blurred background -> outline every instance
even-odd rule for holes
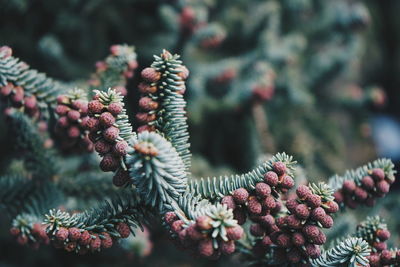
[[[377,1],[338,0],[334,1],[314,0],[164,0],[66,0],[62,1],[42,0],[0,0],[0,44],[12,47],[13,55],[20,58],[34,68],[64,82],[87,81],[95,70],[95,63],[109,55],[109,47],[114,44],[126,44],[135,46],[139,67],[127,86],[128,109],[133,123],[139,94],[137,88],[140,71],[152,62],[154,54],[160,54],[163,49],[179,54],[190,72],[186,93],[193,159],[193,173],[197,177],[245,172],[274,153],[284,151],[292,155],[299,163],[298,179],[320,180],[380,157],[389,157],[398,165],[400,158],[400,18],[398,14],[400,2],[395,0]],[[193,266],[193,258],[170,246],[162,229],[152,229],[118,248],[90,256],[79,256],[49,248],[42,248],[38,251],[19,247],[8,235],[8,227],[4,226],[5,231],[0,231],[0,266],[73,266],[99,266],[139,264],[145,266]],[[12,146],[2,123],[0,134],[0,166],[4,165]],[[394,191],[376,210],[393,205],[398,201]],[[388,220],[394,232],[398,232],[400,225],[395,217]],[[234,259],[217,262],[221,266],[238,263]],[[196,265],[209,265],[208,261],[197,261]]]

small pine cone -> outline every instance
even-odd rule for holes
[[[260,224],[256,223],[250,226],[250,232],[253,236],[260,237],[264,235],[265,234],[265,230]]]
[[[79,244],[83,246],[85,246],[89,245],[91,240],[91,236],[89,232],[86,230],[82,232],[79,240]]]
[[[170,225],[175,221],[178,220],[178,217],[175,212],[171,211],[166,213],[165,212],[164,218],[165,222]]]
[[[320,206],[321,206],[322,203],[321,198],[320,196],[313,194],[312,194],[307,197],[306,201],[309,207],[310,206],[312,208],[316,208]]]
[[[247,200],[249,196],[249,194],[247,190],[243,188],[239,188],[234,191],[232,197],[233,195],[233,198],[237,204],[242,204],[246,203]]]
[[[233,240],[232,240],[225,242],[221,242],[220,247],[222,254],[226,255],[230,255],[230,254],[234,253],[235,249],[235,244]]]
[[[121,222],[117,224],[116,227],[117,232],[120,234],[121,238],[126,238],[130,235],[130,231],[131,232],[129,227],[128,224],[124,223],[125,222]]]
[[[161,77],[161,73],[158,72],[153,68],[148,67],[148,68],[143,69],[141,73],[142,78],[148,82],[152,83],[155,82],[159,81]]]
[[[144,112],[140,112],[138,113],[137,113],[135,117],[138,122],[144,124],[144,123],[148,123],[153,121],[156,120],[156,115],[154,114],[152,114]]]
[[[265,248],[267,248],[271,246],[272,244],[271,238],[268,236],[264,236],[261,242],[262,246]]]
[[[109,152],[111,150],[112,146],[111,144],[103,139],[99,139],[101,140],[96,141],[94,145],[94,147],[95,151],[101,154],[105,154]]]
[[[282,228],[287,224],[287,220],[288,216],[284,216],[282,217],[276,218],[276,221],[275,219],[276,225],[279,227],[277,228]]]
[[[115,122],[116,121],[114,116],[109,112],[104,112],[100,115],[99,120],[100,124],[104,127],[107,128],[112,126]]]
[[[210,239],[206,239],[201,241],[200,240],[198,247],[198,251],[201,256],[206,257],[210,257],[212,256],[214,252],[212,240]]]
[[[259,183],[257,183],[255,187],[256,193],[260,198],[264,198],[268,197],[271,193],[271,189],[269,185],[265,183],[261,182]]]
[[[389,239],[391,234],[390,233],[387,229],[379,229],[376,231],[376,235],[380,240],[381,241],[385,241]]]
[[[102,171],[106,172],[115,171],[118,169],[119,165],[119,160],[110,154],[106,154],[103,158],[100,163],[100,167]]]
[[[84,128],[92,132],[98,131],[100,127],[100,124],[98,119],[93,117],[88,118],[90,119],[85,120],[85,123],[81,125],[84,127]]]
[[[296,188],[296,193],[298,197],[298,198],[303,200],[307,198],[308,196],[312,194],[312,193],[308,186],[304,185],[299,185],[297,189]]]
[[[261,205],[267,209],[267,210],[271,210],[275,208],[276,207],[276,203],[275,199],[271,196],[268,196],[268,197],[263,200],[262,199]]]
[[[186,227],[187,234],[190,239],[194,241],[198,241],[202,239],[203,239],[203,234],[198,230],[197,229],[195,224],[191,224],[187,229]]]
[[[231,240],[238,240],[242,237],[244,232],[242,227],[238,225],[236,226],[226,228],[227,234],[228,239]]]
[[[113,142],[118,138],[120,130],[116,127],[112,126],[108,128],[103,132],[103,138],[110,142]]]
[[[277,186],[279,182],[279,178],[277,174],[276,173],[272,171],[268,171],[264,176],[264,181],[269,185],[272,187],[273,187]]]
[[[102,112],[104,108],[104,105],[98,100],[93,100],[88,103],[88,111],[93,114],[98,114]]]
[[[113,177],[113,184],[118,187],[121,187],[125,185],[130,179],[129,172],[122,169],[121,169],[117,171]]]
[[[260,203],[255,196],[250,196],[248,200],[248,204],[247,209],[248,207],[249,212],[255,215],[259,215],[262,211],[262,207]]]
[[[138,88],[140,93],[145,94],[153,94],[157,92],[157,88],[156,86],[152,86],[149,84],[144,82],[140,82],[142,83],[139,83]]]
[[[80,117],[81,113],[80,115],[79,111],[75,110],[69,110],[67,114],[68,119],[72,122],[73,122],[77,121]]]
[[[306,241],[305,238],[302,233],[298,232],[296,232],[292,234],[292,242],[294,246],[296,246],[300,247],[304,245]]]
[[[302,259],[302,254],[300,250],[296,248],[293,248],[287,253],[288,261],[295,264],[300,262]]]
[[[337,190],[339,191],[334,192],[333,197],[336,199],[334,199],[338,204],[343,203],[344,199],[344,198],[343,194],[341,190]]]
[[[26,109],[33,110],[37,107],[37,100],[35,96],[33,95],[31,96],[25,97],[24,100],[24,105]]]
[[[18,236],[21,232],[19,228],[13,227],[10,229],[10,234],[14,236]]]
[[[79,111],[84,114],[86,114],[88,110],[88,103],[87,101],[78,99],[79,100],[73,100],[71,104],[73,108]]]
[[[111,248],[113,244],[113,241],[109,233],[105,232],[101,233],[101,234],[104,238],[101,239],[101,247],[104,248]]]
[[[311,240],[317,245],[322,245],[326,242],[326,238],[325,234],[321,231],[319,231],[319,233],[317,237]]]
[[[69,137],[72,138],[77,138],[79,137],[81,132],[79,128],[80,127],[74,126],[70,126],[67,131]]]
[[[112,102],[114,103],[109,104],[107,110],[108,108],[108,110],[112,115],[116,116],[122,112],[123,108],[122,104],[117,102]]]
[[[8,84],[0,88],[0,94],[5,97],[11,94],[13,87],[12,83],[8,83]]]
[[[71,252],[75,251],[76,247],[77,247],[77,243],[74,241],[70,242],[68,242],[64,247],[64,248],[67,252]]]
[[[113,147],[112,151],[114,155],[119,156],[123,156],[127,154],[127,151],[128,147],[129,147],[127,142],[123,140],[116,143]]]
[[[305,225],[302,230],[302,231],[306,238],[310,240],[314,240],[314,239],[318,238],[320,231],[317,226],[313,225]]]
[[[288,227],[292,229],[301,229],[302,227],[302,223],[300,219],[295,216],[297,215],[289,215],[288,217],[287,215],[286,222]]]
[[[323,227],[324,228],[331,228],[333,225],[333,220],[331,216],[327,215],[326,215],[319,221]]]
[[[73,227],[68,229],[69,235],[68,237],[70,241],[76,241],[80,239],[81,235],[81,233],[80,229],[76,228],[77,227]]]
[[[65,116],[60,117],[57,121],[57,126],[61,128],[67,128],[70,124],[68,118]]]
[[[352,180],[347,180],[343,182],[343,186],[342,187],[343,191],[347,193],[351,193],[356,189],[356,185],[354,181]]]
[[[143,125],[137,128],[137,132],[140,133],[145,131],[149,131],[150,132],[155,131],[155,127],[152,125]]]
[[[378,251],[381,251],[387,249],[387,244],[384,242],[374,242],[372,246],[373,247]]]
[[[280,187],[281,186],[286,189],[289,189],[293,187],[294,186],[294,182],[293,178],[288,175],[283,175],[282,179],[280,183]]]
[[[325,209],[327,213],[335,213],[339,211],[339,205],[334,201],[328,201],[330,202],[326,202],[325,205],[326,206]]]
[[[325,210],[321,207],[316,207],[318,208],[313,209],[311,213],[311,218],[316,221],[321,221],[326,215],[326,214]]]
[[[68,96],[64,95],[61,95],[57,96],[57,103],[60,104],[70,104],[70,100]]]
[[[208,216],[204,215],[196,218],[196,224],[198,229],[201,230],[208,230],[212,229],[212,224],[211,226],[212,219]]]
[[[57,105],[57,106],[55,110],[56,114],[60,115],[58,116],[63,116],[67,114],[70,109],[68,106],[64,105]]]
[[[277,238],[276,243],[276,245],[281,246],[279,247],[287,248],[292,246],[291,237],[289,234],[285,233],[281,233]]]
[[[245,210],[242,208],[237,208],[233,210],[233,215],[235,220],[237,220],[237,222],[239,225],[243,225],[246,221],[247,217]]]
[[[391,251],[387,250],[383,250],[381,253],[380,258],[381,262],[385,265],[388,265],[393,263],[392,256],[393,256]]]
[[[366,191],[360,187],[357,186],[354,191],[355,198],[359,201],[365,201],[367,199],[368,195],[367,191]]]
[[[183,228],[184,222],[181,220],[178,220],[174,221],[171,225],[171,229],[174,233],[178,233],[183,230]]]
[[[268,214],[269,215],[267,215],[260,217],[259,223],[266,228],[271,228],[274,224],[275,226],[275,221],[274,217]]]
[[[304,220],[308,218],[310,214],[310,212],[307,205],[303,204],[301,204],[297,206],[295,210],[295,213],[298,218]]]
[[[376,184],[376,186],[377,192],[383,194],[387,194],[389,192],[390,188],[390,184],[384,180],[380,181]]]
[[[369,190],[373,190],[375,186],[375,184],[373,178],[370,176],[364,176],[361,181],[361,183],[364,189]]]
[[[371,171],[371,175],[374,180],[378,182],[379,181],[384,180],[385,176],[384,170],[380,168],[376,168]]]
[[[273,164],[273,169],[278,175],[279,176],[283,175],[286,171],[286,165],[282,162],[276,162],[274,163]]]
[[[369,261],[370,266],[373,267],[381,267],[380,262],[380,256],[376,254],[371,254],[373,255],[367,256],[367,258]]]
[[[63,227],[60,227],[58,231],[57,231],[55,235],[56,239],[60,241],[64,241],[68,238],[69,234],[68,229]]]
[[[179,67],[180,72],[177,75],[183,79],[184,80],[186,80],[187,79],[189,75],[189,70],[185,67],[187,66],[183,66],[183,65]]]
[[[89,246],[90,244],[90,249],[93,251],[99,250],[101,246],[101,241],[98,235],[96,234],[95,233],[95,238],[91,240]]]
[[[291,198],[286,201],[286,206],[288,210],[292,213],[295,213],[296,208],[299,204],[297,200],[295,198]]]
[[[236,207],[236,206],[235,202],[232,196],[228,195],[228,196],[223,197],[221,201],[221,204],[226,205],[228,209],[230,209],[234,210]]]
[[[157,109],[159,105],[158,102],[154,101],[149,97],[141,97],[139,101],[139,107],[144,110],[147,111],[155,110]]]
[[[18,104],[22,103],[24,96],[24,89],[22,87],[18,86],[14,88],[14,93],[11,97],[12,101],[16,104]]]
[[[314,259],[320,256],[321,252],[319,246],[312,244],[306,244],[305,247],[305,252],[307,256],[313,259]]]

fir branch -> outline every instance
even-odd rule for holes
[[[56,173],[57,167],[57,163],[52,150],[45,148],[43,140],[39,133],[37,128],[27,116],[17,111],[9,113],[10,120],[9,121],[10,128],[9,129],[12,137],[15,138],[14,142],[16,145],[15,150],[18,156],[24,159],[26,168],[32,172],[33,178],[42,179],[42,180],[51,179]]]
[[[58,180],[57,184],[60,189],[64,194],[68,196],[72,196],[76,197],[80,199],[103,199],[104,196],[111,195],[117,191],[116,187],[112,185],[110,175],[102,172],[94,171],[88,171],[72,176],[63,176]]]
[[[284,153],[277,153],[273,158],[249,172],[245,174],[227,176],[219,178],[215,177],[197,180],[193,179],[189,181],[188,189],[192,194],[196,195],[198,194],[205,198],[213,200],[215,199],[219,199],[231,193],[235,190],[239,188],[244,188],[249,190],[255,188],[256,183],[263,181],[264,176],[267,172],[272,170],[273,163],[278,162],[283,162],[287,166],[288,170],[288,174],[293,177],[293,173],[295,162],[292,157]]]
[[[72,214],[58,210],[50,210],[48,214],[45,215],[44,223],[48,225],[47,230],[49,234],[54,235],[61,227],[68,228],[74,227],[85,230],[98,233],[106,232],[115,237],[121,237],[116,228],[119,223],[127,223],[131,229],[139,227],[142,229],[142,223],[145,217],[149,215],[149,211],[139,201],[132,192],[126,192],[115,196],[110,200],[105,200],[98,205],[98,206],[82,212]]]
[[[161,210],[164,205],[177,201],[181,194],[186,190],[187,180],[184,164],[173,146],[161,136],[154,132],[148,132],[146,131],[138,134],[137,138],[131,138],[130,145],[134,148],[129,150],[126,159],[129,169],[131,178],[134,185],[136,185],[138,192],[145,203],[152,206],[156,206]]]
[[[368,244],[364,239],[352,237],[345,240],[333,248],[329,250],[324,252],[321,256],[311,261],[312,266],[319,267],[352,267],[369,266],[367,257],[370,254],[371,250]]]
[[[156,120],[148,123],[151,126],[155,126],[157,130],[163,134],[167,140],[171,142],[178,154],[182,159],[185,165],[186,171],[188,171],[190,167],[191,155],[189,149],[190,145],[189,140],[188,128],[185,107],[186,109],[186,102],[182,95],[185,89],[184,79],[187,77],[188,73],[182,74],[187,70],[179,59],[180,55],[171,55],[168,51],[164,50],[160,56],[154,56],[155,60],[150,67],[160,74],[160,78],[152,81],[152,85],[157,85],[157,92],[149,95],[153,100],[159,102],[160,106],[156,112]]]
[[[49,108],[52,109],[56,103],[56,96],[67,90],[67,86],[46,76],[46,75],[30,68],[27,64],[12,56],[12,52],[10,48],[6,49],[3,48],[0,52],[0,86],[6,86],[9,81],[16,86],[22,87],[24,96],[34,96],[37,101],[37,106],[39,109],[43,118],[49,118]]]
[[[89,82],[92,90],[97,89],[101,91],[106,91],[110,88],[116,89],[118,91],[123,95],[126,95],[126,89],[127,79],[133,77],[133,72],[137,66],[137,60],[136,62],[137,55],[133,46],[123,45],[114,45],[110,47],[111,54],[103,61],[97,62],[96,67],[96,73],[92,74],[92,76]]]
[[[338,190],[343,187],[343,182],[347,180],[353,180],[357,185],[361,185],[361,181],[364,176],[370,175],[372,170],[376,168],[383,169],[385,175],[389,180],[394,181],[395,179],[396,170],[394,169],[394,165],[390,159],[382,158],[383,159],[378,159],[365,165],[353,170],[349,170],[345,172],[343,176],[335,175],[330,178],[328,184],[334,191]]]
[[[0,207],[4,208],[12,217],[20,213],[26,213],[35,216],[40,216],[47,210],[56,206],[62,199],[62,193],[55,187],[53,183],[48,182],[44,183],[37,183],[36,181],[17,175],[12,175],[8,176],[0,177]]]

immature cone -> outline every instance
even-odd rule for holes
[[[122,222],[117,224],[116,229],[120,235],[122,239],[123,238],[127,238],[130,234],[130,230],[129,226],[125,223]]]

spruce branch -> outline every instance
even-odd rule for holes
[[[335,191],[339,189],[343,186],[343,182],[347,180],[351,180],[355,181],[357,185],[361,185],[361,181],[363,177],[371,175],[373,169],[381,169],[385,172],[385,177],[394,183],[396,171],[394,168],[394,165],[390,159],[382,158],[369,163],[356,169],[346,171],[343,175],[335,175],[329,178],[329,186]]]
[[[144,220],[145,215],[149,214],[145,206],[142,205],[132,192],[126,192],[115,196],[109,200],[105,200],[95,207],[79,213],[72,214],[54,209],[49,211],[45,216],[44,222],[47,226],[47,230],[50,235],[55,235],[60,228],[73,228],[73,227],[97,233],[107,232],[112,236],[117,238],[122,236],[117,229],[119,223],[125,223],[132,229],[139,227],[142,228],[142,223]]]
[[[32,120],[22,113],[18,111],[13,111],[8,114],[9,118],[9,129],[16,145],[15,150],[17,156],[23,158],[27,169],[32,172],[33,178],[43,180],[50,179],[57,173],[57,162],[54,156],[54,152],[50,149],[46,148],[43,139],[38,130],[37,127]]]
[[[265,174],[273,169],[273,164],[276,162],[283,162],[287,166],[289,175],[293,176],[292,172],[296,163],[293,158],[285,153],[278,153],[268,161],[249,172],[245,174],[228,176],[222,177],[202,178],[199,180],[193,179],[189,180],[188,190],[195,195],[199,194],[203,197],[211,200],[220,199],[227,195],[232,193],[235,190],[239,188],[254,189],[257,183],[263,181]]]
[[[23,107],[27,113],[32,115],[36,114],[36,110],[40,110],[40,116],[43,118],[48,118],[50,114],[48,110],[54,108],[56,96],[67,90],[67,87],[63,84],[48,77],[44,74],[30,68],[27,64],[12,56],[11,48],[5,47],[0,48],[0,84],[3,96],[10,97],[10,104]]]
[[[96,72],[91,75],[89,82],[91,90],[97,89],[101,91],[107,91],[110,87],[116,90],[125,96],[127,93],[126,87],[127,83],[127,79],[133,77],[134,71],[138,65],[136,60],[137,56],[135,52],[135,47],[123,44],[125,45],[111,45],[110,50],[111,54],[104,60],[96,63]]]
[[[155,61],[151,64],[151,68],[147,68],[142,71],[142,77],[145,81],[139,85],[139,89],[144,95],[139,103],[144,112],[136,114],[137,120],[145,125],[138,129],[153,130],[154,128],[159,132],[170,142],[184,162],[186,171],[189,171],[191,159],[188,129],[186,114],[186,102],[182,96],[186,88],[184,80],[188,77],[189,73],[186,67],[182,65],[182,61],[179,59],[180,55],[173,55],[164,49],[160,56],[154,56]]]

